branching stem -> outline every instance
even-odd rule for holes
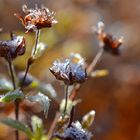
[[[40,30],[37,30],[36,33],[35,41],[35,45],[32,52],[31,57],[33,57],[35,55],[38,43],[39,42]],[[25,71],[25,74],[21,85],[24,85],[24,83],[26,79],[28,73],[32,63],[28,62],[30,61],[29,58],[30,59],[29,57],[27,64]]]
[[[35,45],[33,49],[32,55],[35,55],[37,47],[37,46],[39,39],[40,34],[40,30],[38,29],[36,32]]]

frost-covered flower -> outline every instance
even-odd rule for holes
[[[76,123],[72,123],[71,126],[66,129],[65,128],[64,135],[64,140],[90,140],[92,135],[91,134],[91,133],[83,129],[80,123],[80,122],[77,121]]]
[[[12,39],[10,40],[4,41],[0,41],[0,57],[5,57],[7,59],[9,57],[13,59],[20,55],[23,55],[24,54],[26,49],[25,46],[25,38],[22,36],[20,36],[12,35]]]
[[[101,44],[106,52],[109,52],[114,55],[118,55],[120,54],[120,50],[119,49],[123,42],[123,37],[122,37],[118,39],[114,38],[113,36],[109,34],[104,31],[104,24],[103,22],[99,22],[97,25],[96,29],[95,30],[98,38]]]
[[[59,60],[58,60],[54,62],[52,68],[51,66],[50,70],[54,75],[56,78],[56,79],[64,81],[65,83],[70,85],[76,83],[81,83],[85,81],[87,77],[86,71],[85,68],[85,62],[83,58],[78,54],[71,54],[67,59]]]
[[[28,32],[29,31],[35,31],[35,30],[47,27],[50,28],[48,27],[52,27],[52,25],[58,23],[58,21],[54,19],[55,14],[54,12],[50,12],[50,10],[49,9],[45,7],[41,7],[40,10],[37,6],[35,9],[28,9],[26,5],[23,5],[22,10],[23,8],[23,11],[26,15],[24,17],[17,13],[14,15],[21,20],[23,25],[24,25]]]

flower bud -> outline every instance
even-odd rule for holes
[[[26,49],[25,46],[25,38],[22,36],[17,36],[13,35],[13,38],[11,40],[5,41],[0,41],[0,57],[3,57],[7,59],[10,57],[12,59],[16,58],[16,57],[24,54]]]
[[[91,111],[84,116],[82,120],[82,126],[84,129],[88,129],[92,124],[94,120],[95,116],[95,111],[93,110]]]

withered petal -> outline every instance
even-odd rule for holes
[[[84,67],[85,64],[83,59],[84,58],[80,57],[76,54],[72,54],[68,59],[64,59],[60,61],[59,60],[54,62],[52,67],[50,69],[51,73],[56,77],[56,79],[64,81],[65,84],[69,84],[70,85],[76,83],[81,83],[85,81],[87,77],[86,71]],[[78,56],[78,60],[77,57]]]

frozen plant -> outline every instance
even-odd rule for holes
[[[47,45],[39,41],[40,32],[42,28],[49,28],[58,22],[55,18],[55,13],[50,11],[48,8],[44,7],[32,9],[28,9],[26,5],[21,8],[25,14],[24,17],[17,13],[15,15],[22,23],[26,30],[26,33],[35,32],[36,35],[35,40],[35,44],[32,50],[30,57],[28,58],[26,67],[24,72],[19,72],[17,75],[12,61],[20,56],[25,54],[26,48],[26,38],[22,36],[18,36],[10,32],[10,40],[0,41],[0,57],[3,58],[8,65],[9,71],[11,75],[11,81],[4,79],[0,79],[0,92],[4,94],[0,98],[0,102],[7,103],[14,102],[15,106],[15,120],[10,118],[5,118],[0,120],[3,123],[12,127],[16,129],[15,134],[16,140],[20,140],[19,131],[24,132],[30,140],[55,140],[59,139],[66,140],[90,140],[95,133],[90,132],[90,128],[94,121],[95,115],[94,109],[82,117],[82,121],[74,121],[74,115],[75,107],[81,100],[76,99],[77,96],[82,85],[88,78],[95,77],[99,77],[107,75],[109,71],[103,70],[95,70],[95,66],[99,61],[104,52],[108,52],[113,55],[117,55],[120,54],[120,47],[123,42],[122,38],[118,39],[114,38],[114,35],[109,34],[104,31],[104,23],[100,22],[96,25],[95,32],[99,41],[99,50],[93,60],[90,64],[86,64],[85,60],[80,54],[76,53],[71,53],[69,57],[54,61],[51,68],[49,68],[50,72],[55,76],[56,80],[63,81],[65,88],[65,95],[61,102],[56,102],[56,98],[56,92],[52,85],[48,83],[44,83],[33,76],[29,72],[32,65],[37,59],[43,55],[46,50]],[[47,133],[44,130],[43,120],[36,116],[31,116],[31,121],[30,125],[26,125],[26,124],[20,121],[19,116],[20,106],[21,102],[27,100],[30,102],[35,102],[39,103],[42,107],[44,112],[45,117],[47,118],[49,108],[51,100],[57,103],[59,109],[56,113],[56,115]],[[28,86],[31,91],[36,89],[37,93],[33,94],[30,94],[25,90]],[[71,84],[73,87],[70,93],[68,89]]]

